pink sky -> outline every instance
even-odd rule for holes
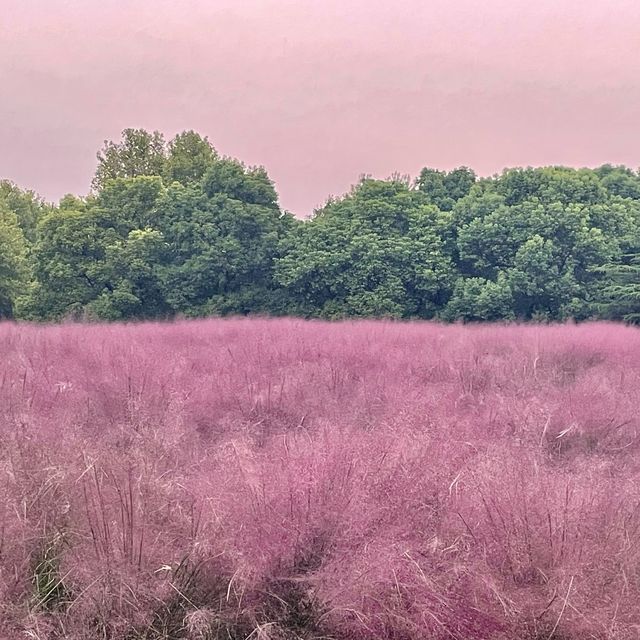
[[[447,169],[464,164],[484,175],[515,165],[561,164],[594,166],[606,162],[640,166],[640,0],[304,0],[0,0],[0,174],[55,200],[66,192],[86,193],[95,167],[95,154],[105,138],[114,139],[128,126],[162,130],[167,137],[190,127],[208,136],[221,153],[266,166],[279,191],[283,206],[301,215],[309,212],[330,194],[342,194],[364,172],[383,178],[395,171],[415,175],[423,165]]]

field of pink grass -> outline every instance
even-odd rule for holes
[[[550,326],[450,326],[385,322],[322,323],[293,320],[234,319],[134,325],[70,325],[47,327],[0,324],[0,635],[1,639],[144,640],[257,640],[330,638],[352,640],[636,640],[640,633],[640,330],[609,324]]]

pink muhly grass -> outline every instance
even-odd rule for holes
[[[167,324],[55,326],[0,324],[0,638],[141,639],[294,638],[512,640],[630,639],[639,636],[640,592],[640,332],[608,323],[573,326],[446,326],[424,323],[362,322],[327,323],[292,320],[232,319]]]

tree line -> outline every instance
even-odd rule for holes
[[[0,317],[33,320],[89,319],[122,320],[237,314],[264,314],[327,318],[382,317],[475,321],[584,319],[596,317],[640,322],[640,173],[622,166],[604,165],[594,170],[557,167],[509,169],[490,178],[479,178],[466,166],[448,172],[425,168],[415,180],[396,175],[386,180],[364,178],[342,197],[333,198],[304,221],[282,210],[273,184],[266,171],[218,154],[207,138],[189,130],[166,142],[160,133],[127,128],[118,142],[106,142],[100,151],[90,196],[67,195],[55,206],[5,180],[0,182]]]

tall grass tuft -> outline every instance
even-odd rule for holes
[[[569,326],[444,326],[426,323],[362,322],[325,323],[294,320],[233,319],[133,325],[0,326],[0,638],[43,640],[341,640],[633,640],[640,635],[640,332],[610,323]]]

